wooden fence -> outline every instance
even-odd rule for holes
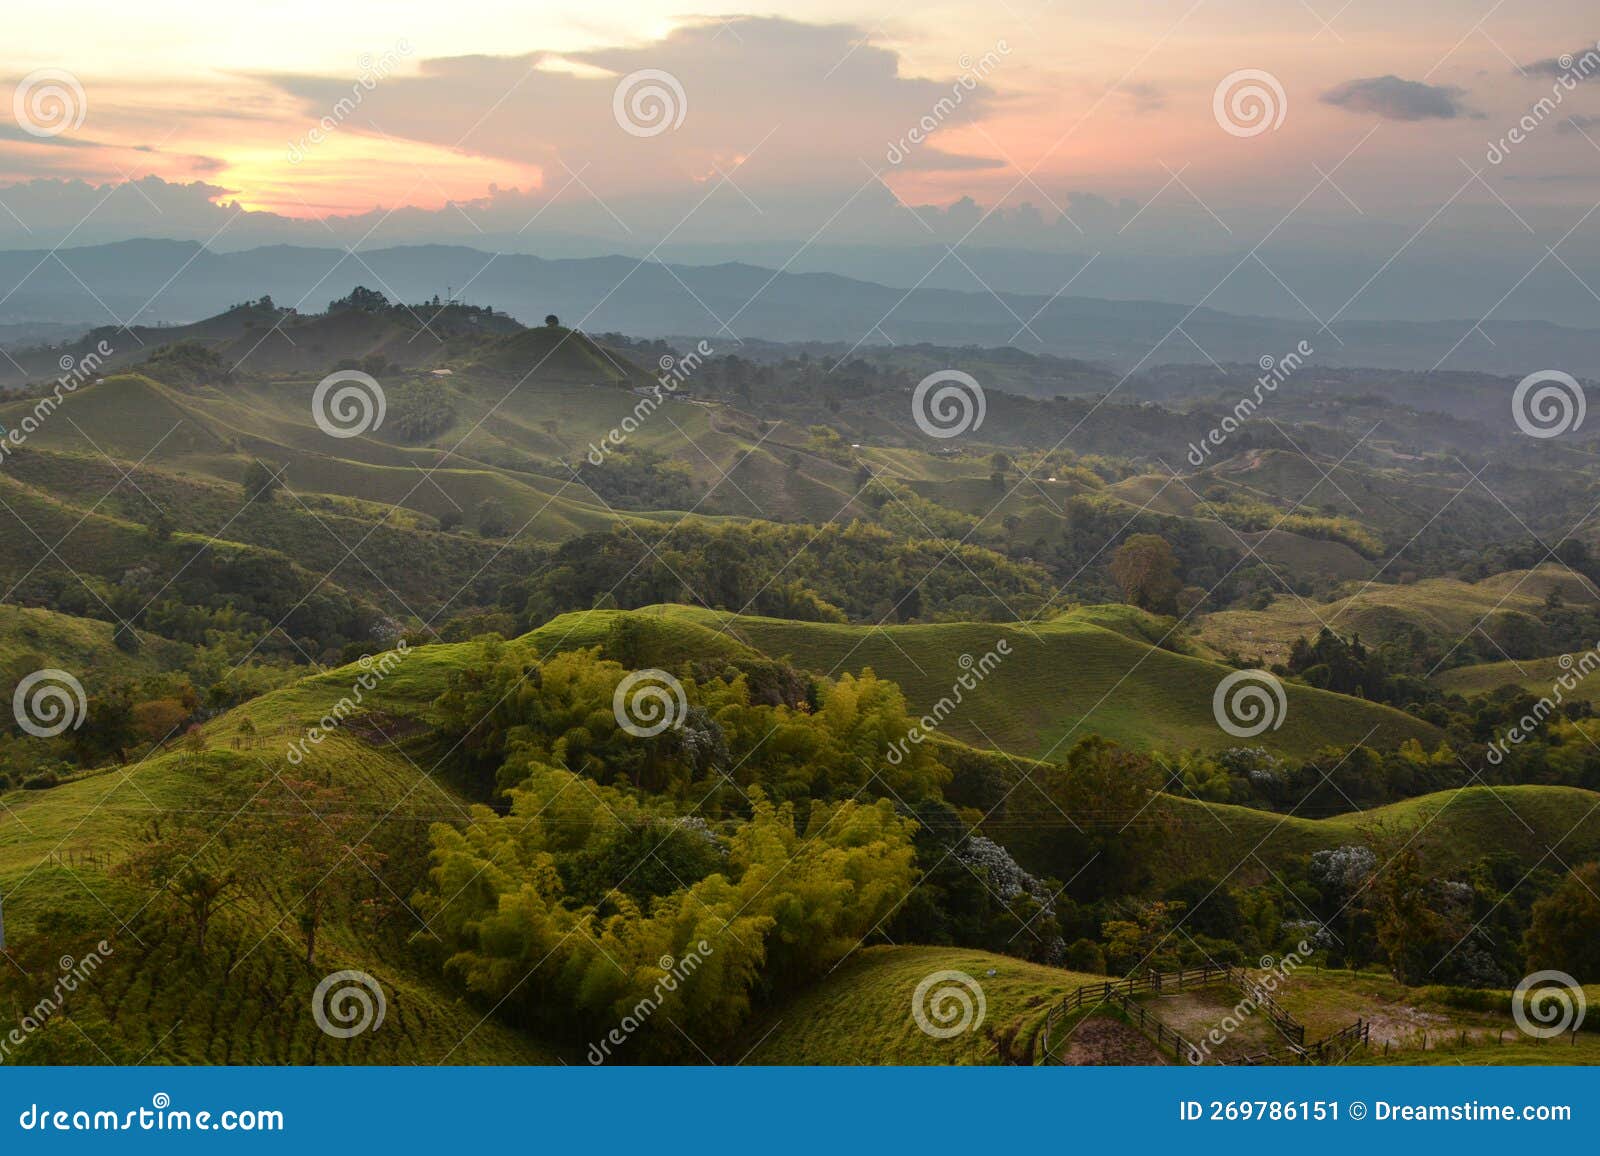
[[[1108,1004],[1119,1009],[1141,1030],[1153,1035],[1159,1049],[1171,1048],[1175,1060],[1192,1063],[1202,1053],[1194,1044],[1162,1021],[1142,1003],[1133,998],[1137,993],[1185,990],[1221,982],[1227,978],[1227,968],[1206,966],[1170,973],[1152,972],[1119,980],[1081,986],[1049,1010],[1037,1038],[1036,1049],[1037,1063],[1046,1065],[1061,1064],[1061,1059],[1055,1055],[1050,1039],[1066,1016],[1090,1003],[1096,1006]]]
[[[69,868],[86,867],[108,870],[112,864],[112,859],[109,853],[86,850],[53,850],[48,853],[47,861],[52,865]]]
[[[1197,967],[1169,973],[1151,972],[1118,980],[1079,986],[1048,1011],[1035,1039],[1035,1064],[1056,1066],[1063,1062],[1052,1042],[1068,1016],[1088,1005],[1115,1007],[1163,1050],[1170,1048],[1177,1062],[1195,1064],[1204,1062],[1206,1053],[1162,1020],[1135,996],[1144,993],[1176,992],[1226,982],[1266,1014],[1287,1043],[1285,1051],[1266,1050],[1240,1057],[1241,1064],[1338,1064],[1356,1049],[1370,1042],[1370,1022],[1361,1019],[1310,1047],[1305,1044],[1305,1028],[1242,968],[1227,965]]]
[[[1292,1047],[1305,1048],[1305,1027],[1277,1003],[1271,994],[1251,977],[1244,969],[1230,966],[1226,969],[1228,981],[1241,991],[1244,996],[1265,1012],[1274,1025]]]

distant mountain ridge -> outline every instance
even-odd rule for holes
[[[278,304],[312,312],[358,283],[380,288],[393,299],[417,301],[463,292],[531,325],[552,311],[588,332],[619,331],[642,337],[701,334],[725,352],[744,339],[857,343],[1007,346],[1105,364],[1120,372],[1167,363],[1255,364],[1265,357],[1278,358],[1304,340],[1316,351],[1310,360],[1323,365],[1405,370],[1472,369],[1517,376],[1554,367],[1582,376],[1600,376],[1600,331],[1529,322],[1337,322],[1337,337],[1309,317],[1302,323],[1167,303],[921,288],[908,291],[828,273],[793,273],[737,263],[708,266],[672,265],[620,256],[556,260],[443,245],[406,246],[361,252],[282,246],[219,254],[190,241],[140,240],[49,252],[0,251],[0,284],[14,287],[0,304],[0,326],[102,317],[115,326],[186,322],[216,314],[220,303],[271,296]]]

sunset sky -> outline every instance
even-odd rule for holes
[[[1600,33],[1591,2],[1435,0],[1383,5],[1364,0],[1003,0],[982,4],[792,0],[784,5],[631,3],[563,7],[505,0],[459,5],[292,0],[267,6],[156,0],[140,4],[69,2],[12,9],[0,54],[0,82],[14,90],[30,76],[68,74],[69,124],[57,135],[37,135],[16,118],[27,102],[0,101],[0,233],[9,248],[62,237],[191,236],[224,248],[333,233],[385,240],[572,236],[643,247],[662,239],[858,237],[886,240],[963,234],[978,221],[1007,239],[1053,244],[1136,226],[1202,248],[1259,236],[1291,209],[1304,236],[1366,220],[1405,230],[1449,205],[1448,229],[1497,235],[1572,227],[1600,196],[1600,76],[1579,82],[1527,137],[1491,165],[1490,148],[1553,87],[1563,53],[1581,57]],[[1255,135],[1226,131],[1213,108],[1219,82],[1242,69],[1266,71],[1282,87],[1281,122]],[[626,131],[613,108],[620,81],[641,70],[666,72],[682,87],[681,120],[652,136]],[[908,143],[908,133],[931,115],[937,125],[926,140]]]

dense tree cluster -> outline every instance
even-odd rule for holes
[[[1036,610],[1048,595],[1048,577],[1035,567],[1006,560],[988,549],[950,541],[905,538],[883,528],[859,523],[818,527],[741,521],[725,525],[683,524],[664,531],[639,526],[584,535],[560,546],[546,571],[506,596],[532,627],[566,611],[592,608],[598,598],[609,595],[621,609],[670,602],[802,620],[879,622],[887,618],[1000,620]]]
[[[817,803],[802,820],[793,804],[775,804],[757,787],[749,788],[748,816],[713,829],[687,824],[662,805],[540,763],[524,763],[506,815],[479,806],[466,830],[440,825],[433,830],[433,870],[416,904],[446,947],[445,969],[512,1021],[578,1043],[600,1039],[622,1022],[633,1028],[620,1046],[625,1059],[697,1060],[696,1048],[712,1050],[731,1038],[758,1004],[792,992],[818,976],[869,935],[909,891],[915,879],[912,822],[897,816],[891,801]],[[646,877],[628,885],[642,848],[649,856]],[[625,865],[620,877],[597,874],[597,865]]]

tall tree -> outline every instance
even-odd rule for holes
[[[1574,869],[1552,893],[1533,904],[1531,923],[1523,938],[1529,970],[1554,969],[1564,971],[1583,981],[1593,982],[1600,978],[1600,898],[1600,864],[1592,862]]]
[[[1171,613],[1175,610],[1176,598],[1182,587],[1178,572],[1178,561],[1171,547],[1165,539],[1156,534],[1137,534],[1128,538],[1113,556],[1110,567],[1112,575],[1122,591],[1125,600],[1137,607],[1159,613]]]

